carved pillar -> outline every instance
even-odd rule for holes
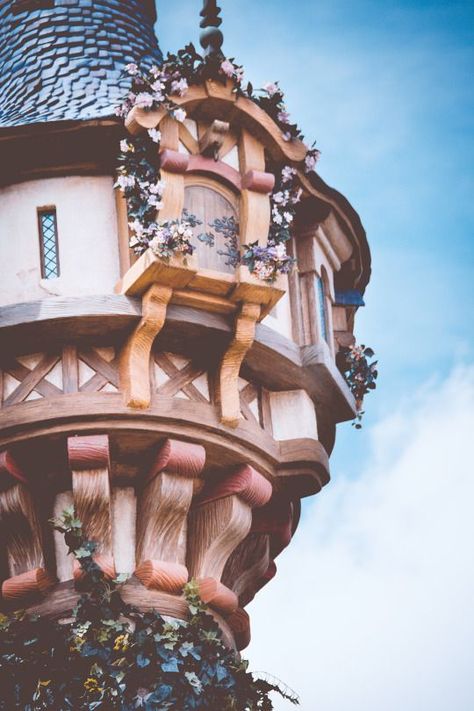
[[[115,569],[113,557],[111,500],[111,490],[109,476],[110,465],[109,458],[109,441],[107,435],[69,437],[67,443],[69,463],[72,474],[72,485],[74,505],[77,517],[82,521],[85,537],[98,543],[95,559],[105,573],[111,577],[115,577]],[[80,568],[76,561],[75,568],[75,577],[80,577]]]
[[[191,576],[198,580],[200,593],[203,600],[225,613],[234,612],[238,606],[238,600],[236,594],[221,582],[221,577],[228,558],[241,541],[245,538],[250,529],[252,521],[252,508],[264,505],[271,497],[272,486],[265,478],[251,467],[245,466],[223,480],[207,487],[199,498],[189,517],[188,544],[188,565]]]
[[[46,592],[54,583],[54,578],[45,568],[41,525],[32,496],[28,489],[26,476],[10,451],[0,453],[0,535],[5,554],[6,568],[1,588],[2,598],[7,601],[19,601]]]
[[[196,483],[205,463],[205,451],[202,446],[173,440],[166,440],[157,453],[139,496],[137,523],[137,558],[138,564],[135,574],[146,587],[174,593],[180,592],[183,586],[188,580],[188,570],[186,566],[186,520]]]

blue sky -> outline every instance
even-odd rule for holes
[[[373,259],[373,277],[366,293],[366,308],[358,312],[356,338],[374,348],[381,364],[378,390],[367,399],[365,428],[357,433],[348,424],[340,426],[331,463],[333,481],[328,489],[306,505],[304,529],[279,564],[292,576],[302,556],[308,566],[307,539],[314,543],[312,564],[321,566],[335,585],[341,582],[336,571],[342,565],[349,571],[345,586],[363,578],[377,557],[350,502],[361,488],[381,490],[367,515],[375,537],[407,542],[407,556],[401,561],[397,581],[408,593],[398,621],[423,619],[425,608],[406,573],[406,562],[420,579],[420,594],[432,584],[431,572],[422,579],[429,541],[414,527],[414,559],[410,559],[407,532],[411,530],[402,504],[405,494],[398,490],[392,510],[388,506],[394,480],[412,481],[413,512],[424,507],[427,476],[431,467],[438,499],[432,502],[433,516],[425,521],[424,532],[436,531],[435,513],[443,510],[443,480],[451,462],[449,449],[456,445],[458,473],[457,499],[451,502],[453,530],[465,523],[454,543],[474,533],[462,517],[464,499],[474,495],[470,476],[461,476],[470,456],[467,417],[472,410],[473,316],[474,208],[473,170],[474,94],[472,90],[474,10],[473,2],[368,0],[259,0],[222,0],[224,50],[245,66],[247,78],[256,86],[278,79],[286,93],[288,109],[311,143],[315,138],[322,153],[318,171],[325,180],[346,195],[359,212],[368,233]],[[452,638],[451,656],[459,661],[446,683],[446,697],[431,698],[427,689],[440,684],[438,659],[418,678],[407,682],[406,696],[383,697],[391,687],[389,677],[374,700],[368,686],[359,688],[350,711],[390,711],[394,698],[407,711],[466,711],[474,707],[474,694],[461,660],[464,641],[458,622],[446,617]],[[162,0],[158,4],[158,36],[165,51],[198,39],[200,0]],[[330,669],[319,681],[325,704],[306,699],[305,711],[346,711],[349,702],[336,682],[330,687]],[[318,537],[343,535],[338,515],[350,522],[356,554],[335,556],[332,567],[325,564],[330,551]],[[265,609],[274,604],[290,605],[278,579],[262,593],[262,602],[255,603],[256,634],[265,635]],[[409,644],[433,644],[431,636],[448,605],[458,604],[447,589],[433,604],[433,624]],[[452,574],[474,593],[472,577],[466,577],[465,566],[473,563],[471,550],[466,547],[464,560]],[[409,653],[392,636],[385,641],[395,669]],[[376,565],[367,579],[372,587],[387,585],[387,598],[394,588]],[[341,643],[346,649],[359,634],[349,623]],[[338,624],[338,609],[327,602],[323,619]],[[452,551],[439,561],[441,575],[453,563]],[[358,653],[378,654],[362,640]],[[258,640],[250,651],[257,660],[263,655]],[[350,597],[338,602],[348,611],[355,611]],[[332,664],[347,664],[333,649]],[[315,659],[325,658],[325,650],[315,648]],[[465,629],[473,629],[472,616],[465,618]],[[306,684],[295,670],[294,684]],[[437,437],[430,445],[429,423]],[[443,413],[450,418],[443,436]],[[315,629],[323,623],[315,612]],[[392,522],[392,536],[383,528]],[[366,609],[368,629],[373,618]],[[341,539],[338,553],[349,541]],[[446,701],[454,693],[456,704]],[[364,667],[356,679],[364,679]]]

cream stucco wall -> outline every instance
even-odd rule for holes
[[[116,212],[112,177],[62,177],[31,181],[0,189],[0,260],[1,268],[0,291],[0,305],[39,299],[54,295],[72,296],[76,295],[112,293],[114,285],[119,277],[119,262]],[[39,206],[56,206],[58,230],[60,277],[52,279],[42,279],[41,274],[37,212]]]

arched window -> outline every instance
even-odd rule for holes
[[[204,176],[191,175],[186,180],[184,200],[184,208],[199,219],[201,223],[193,229],[195,252],[198,259],[199,268],[216,270],[221,272],[234,273],[239,250],[238,223],[238,201],[233,191],[223,185]]]

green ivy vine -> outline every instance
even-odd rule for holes
[[[93,559],[97,544],[86,539],[81,524],[72,510],[66,510],[61,517],[53,522],[55,529],[63,533],[69,550],[80,563],[83,571],[80,599],[68,619],[55,621],[18,612],[11,615],[0,615],[0,710],[49,711],[113,710],[130,711],[137,709],[152,711],[204,709],[215,711],[269,711],[274,707],[269,695],[273,690],[297,705],[297,697],[279,684],[251,675],[246,662],[224,645],[219,627],[198,596],[196,583],[190,582],[183,588],[190,615],[185,621],[165,617],[154,611],[143,612],[124,602],[119,592],[124,578],[108,579]]]

